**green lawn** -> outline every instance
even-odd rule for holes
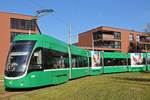
[[[85,77],[70,81],[66,83],[55,86],[51,86],[33,90],[27,92],[23,94],[11,96],[12,97],[8,97],[5,99],[14,100],[150,100],[150,72],[131,72],[129,73],[125,73],[109,74],[105,74],[97,76],[93,76]]]

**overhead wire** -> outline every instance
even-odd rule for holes
[[[42,7],[42,9],[45,8],[45,7],[37,2],[38,1],[33,0],[28,0],[28,1],[33,3],[31,4],[33,4],[41,9]]]
[[[65,21],[61,18],[56,15],[56,11],[53,11],[55,12],[51,14],[54,16],[55,16],[56,20],[65,25],[65,27],[67,27],[68,29],[69,25],[68,23],[65,22],[67,21]],[[38,1],[33,0],[29,0],[29,3],[30,1],[33,5],[34,3],[34,6],[38,7],[40,9],[46,8],[42,5],[41,4],[41,3],[36,2]],[[78,35],[78,33],[74,32],[74,26],[70,28],[73,28],[71,29],[72,33],[71,38],[76,38]],[[66,37],[65,34],[64,36],[60,36],[62,37]],[[66,35],[69,36],[69,34]]]

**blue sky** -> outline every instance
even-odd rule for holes
[[[49,35],[64,41],[68,43],[69,31],[69,24],[71,24],[72,28],[72,42],[74,43],[78,41],[78,34],[85,31],[102,26],[107,26],[116,28],[120,28],[129,30],[133,30],[142,32],[146,28],[146,24],[150,21],[150,0],[1,0],[0,7],[0,11],[14,13],[30,15],[34,15],[34,12],[41,9],[53,9],[57,12],[55,13],[49,14],[40,18],[38,23],[42,33]]]

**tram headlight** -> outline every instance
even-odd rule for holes
[[[24,84],[24,82],[21,82],[20,86],[23,86]]]
[[[12,85],[12,81],[13,80],[9,81],[9,84]]]

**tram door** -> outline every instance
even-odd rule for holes
[[[44,74],[43,73],[42,58],[42,50],[43,49],[39,48],[37,49],[33,52],[29,66],[29,72],[30,82],[31,86],[38,86],[43,85]]]

